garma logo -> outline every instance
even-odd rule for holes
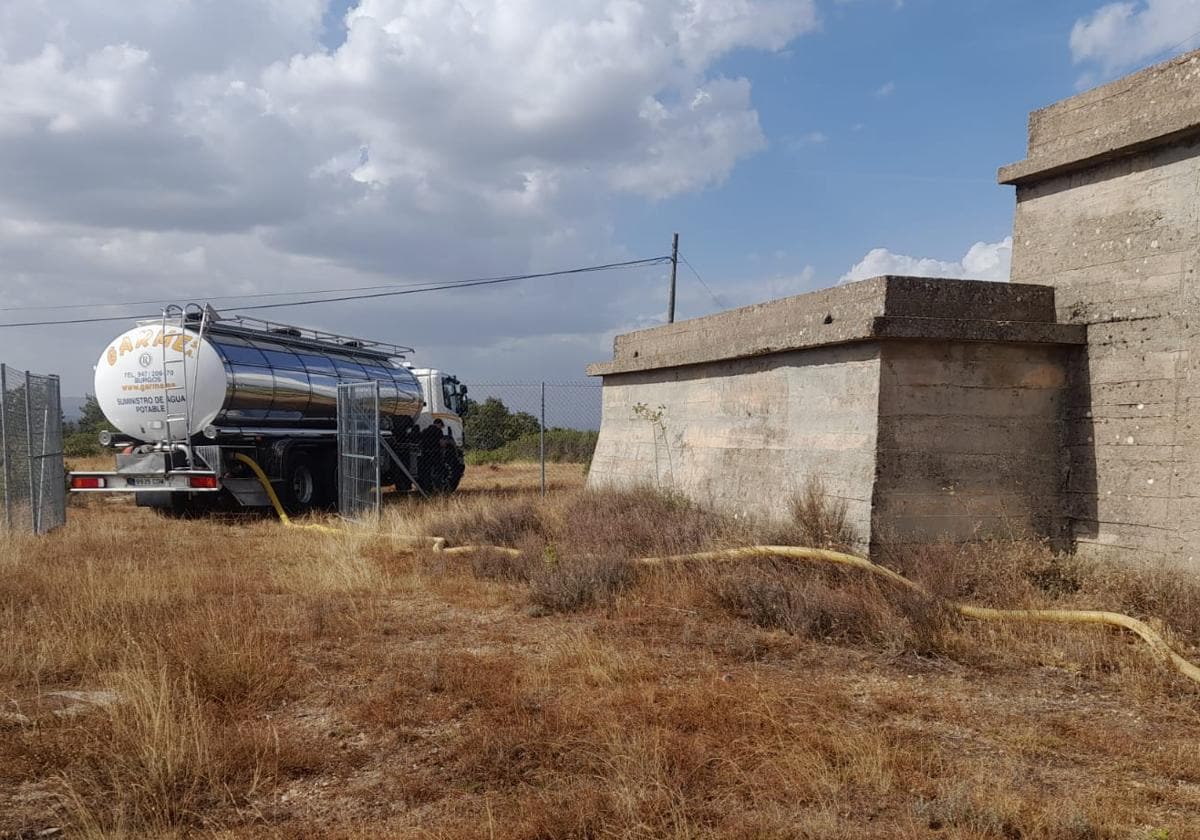
[[[140,365],[144,368],[148,368],[152,363],[152,358],[151,354],[147,352],[143,352],[139,357],[138,361]]]

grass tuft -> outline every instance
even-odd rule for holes
[[[637,578],[634,567],[627,559],[590,555],[570,555],[561,559],[550,551],[542,562],[530,575],[530,600],[533,604],[556,612],[571,612],[599,605],[609,605],[616,596],[630,588]]]
[[[849,520],[847,505],[845,500],[832,497],[819,479],[812,479],[806,485],[803,491],[791,500],[790,510],[800,545],[849,552],[860,540]]]
[[[941,638],[949,629],[950,615],[935,603],[914,593],[882,589],[878,582],[852,573],[838,572],[822,574],[784,564],[771,564],[732,570],[714,569],[708,579],[708,590],[716,604],[736,616],[764,628],[776,628],[809,638],[871,644],[891,649],[931,653],[941,649]]]

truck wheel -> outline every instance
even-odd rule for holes
[[[305,512],[318,502],[319,486],[312,460],[307,454],[299,453],[288,458],[285,463],[282,482],[278,493],[282,505],[289,513],[296,514]]]
[[[465,462],[461,454],[457,454],[456,457],[453,457],[448,465],[448,480],[446,489],[447,493],[456,491],[465,472]]]
[[[433,464],[429,472],[429,485],[426,489],[432,494],[441,494],[455,492],[464,473],[462,462],[452,456],[445,456]]]

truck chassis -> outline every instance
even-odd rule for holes
[[[168,514],[180,515],[270,506],[270,500],[253,471],[233,455],[238,452],[254,460],[265,472],[285,509],[290,513],[336,508],[338,492],[338,465],[336,436],[329,434],[294,437],[279,433],[272,437],[265,436],[228,443],[197,444],[190,447],[118,442],[115,471],[78,471],[71,474],[71,491],[82,493],[134,493],[137,505],[157,508]],[[397,492],[445,493],[455,490],[465,469],[457,446],[432,446],[417,433],[396,434],[382,431],[382,439],[404,464],[403,470],[387,454],[381,458],[381,485],[394,487]]]

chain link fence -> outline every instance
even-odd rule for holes
[[[64,525],[66,495],[60,386],[58,376],[30,374],[0,363],[0,496],[3,500],[0,526],[8,530],[28,530],[38,535]]]
[[[601,385],[582,380],[578,382],[499,382],[471,383],[463,431],[465,470],[463,490],[474,493],[495,490],[544,492],[582,485],[597,442],[601,408]],[[338,389],[338,510],[344,518],[362,521],[374,517],[383,502],[382,486],[395,484],[397,492],[405,492],[413,483],[436,494],[437,480],[412,463],[402,467],[395,460],[407,459],[405,446],[391,447],[379,432],[379,397],[376,383],[342,383]]]
[[[596,445],[601,416],[601,387],[598,381],[581,380],[564,382],[470,382],[469,408],[464,425],[468,485],[489,485],[498,466],[511,465],[511,472],[534,473],[525,477],[525,485],[532,481],[544,492],[561,487],[581,484]]]
[[[378,511],[380,503],[380,486],[382,466],[380,440],[379,387],[377,382],[339,383],[337,396],[338,460],[338,511],[349,519],[364,519]]]

